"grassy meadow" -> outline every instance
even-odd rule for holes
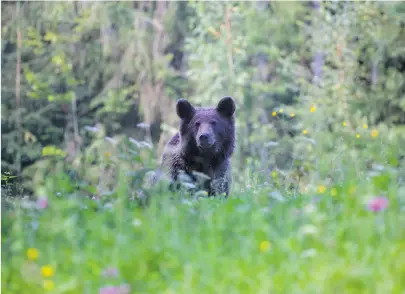
[[[274,189],[266,183],[235,192],[228,198],[200,198],[171,193],[159,188],[150,191],[150,201],[146,207],[128,199],[128,185],[122,175],[116,192],[99,200],[67,195],[70,183],[64,176],[53,176],[38,194],[44,196],[35,200],[24,200],[2,213],[2,293],[394,293],[405,293],[405,216],[398,195],[399,189],[390,183],[393,179],[386,175],[387,190],[384,197],[376,198],[379,182],[350,175],[338,183],[328,186],[318,186],[314,191],[305,193],[274,193]]]

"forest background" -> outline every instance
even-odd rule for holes
[[[175,111],[175,101],[183,96],[197,105],[214,105],[222,96],[233,95],[237,104],[237,150],[233,159],[236,181],[242,188],[249,180],[249,173],[271,175],[275,170],[296,187],[338,176],[345,162],[358,162],[359,169],[372,163],[387,164],[393,168],[403,167],[405,110],[405,4],[401,2],[234,2],[66,2],[28,2],[4,2],[2,9],[2,145],[1,150],[2,184],[16,176],[26,190],[31,191],[59,169],[93,185],[114,181],[109,171],[117,142],[125,137],[148,142],[154,146],[149,167],[156,166],[164,145],[177,128],[178,120]],[[54,155],[64,157],[64,163],[54,164]]]
[[[2,1],[1,6],[1,201],[2,291],[10,293],[152,293],[404,293],[405,265],[405,105],[405,2],[372,1],[257,1],[226,2],[214,1]],[[199,106],[215,105],[224,96],[232,96],[237,103],[236,119],[237,141],[233,162],[233,190],[227,199],[170,192],[165,185],[149,186],[164,146],[177,129],[176,101],[182,97]]]

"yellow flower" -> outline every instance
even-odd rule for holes
[[[292,113],[291,112],[290,117],[294,117],[295,115],[296,114]]]
[[[43,283],[43,288],[48,291],[52,291],[55,287],[55,285],[53,281],[51,280],[44,280]]]
[[[274,111],[272,113],[273,118],[274,117],[278,114]]]
[[[278,112],[283,113],[283,109],[282,108],[278,110],[280,111]]]
[[[311,114],[312,113],[316,111],[316,108],[313,104],[310,109]]]
[[[326,187],[322,185],[320,185],[319,187],[318,185],[317,191],[322,194],[323,193],[326,191]]]
[[[360,138],[360,134],[356,134],[356,138]]]
[[[337,194],[337,189],[336,188],[332,188],[331,191],[331,196],[336,196]]]
[[[363,127],[364,129],[368,129],[368,125],[366,124],[364,124]]]
[[[266,252],[270,249],[271,245],[269,241],[263,241],[261,242],[259,247],[261,252]]]
[[[212,35],[218,38],[220,35],[220,33],[212,27],[209,27],[208,30]]]
[[[27,251],[27,256],[29,260],[37,260],[39,256],[39,251],[37,249],[33,248],[29,248]]]
[[[350,186],[349,190],[349,194],[352,195],[356,192],[356,187],[354,186]]]
[[[276,178],[278,174],[277,175],[277,171],[273,170],[271,174],[272,178]]]
[[[305,136],[308,132],[305,128],[302,133],[303,133]]]
[[[105,153],[104,151],[104,156],[107,157],[111,157],[111,152],[107,151]]]
[[[345,121],[341,124],[345,127],[347,126],[347,123]]]
[[[371,136],[374,138],[378,136],[378,131],[375,129],[374,128],[371,132]]]
[[[41,273],[43,277],[49,277],[53,276],[54,272],[54,270],[52,266],[50,265],[46,265],[41,267]]]

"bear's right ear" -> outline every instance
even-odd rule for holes
[[[182,98],[177,101],[176,110],[177,114],[180,118],[185,120],[189,120],[193,117],[195,113],[195,109],[186,99]]]
[[[219,101],[219,102],[216,109],[217,109],[218,112],[226,116],[231,117],[234,113],[236,109],[235,103],[232,97],[226,96]]]

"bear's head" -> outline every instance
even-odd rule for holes
[[[176,107],[177,113],[181,120],[180,129],[180,133],[183,143],[187,145],[187,148],[197,149],[201,153],[214,155],[220,153],[232,153],[234,147],[235,135],[234,113],[236,108],[234,100],[230,97],[223,97],[218,103],[216,107],[208,108],[195,108],[190,102],[185,99],[178,100]]]

